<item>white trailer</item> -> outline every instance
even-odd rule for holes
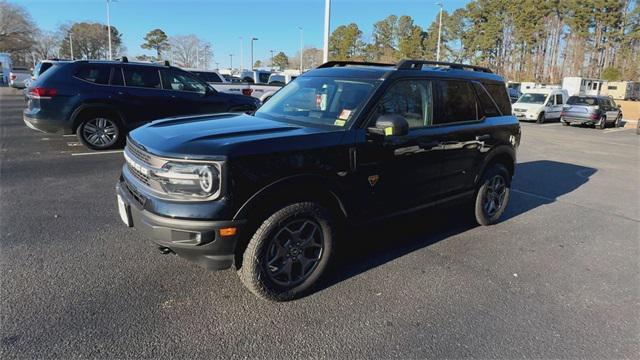
[[[598,79],[593,79],[578,77],[566,77],[563,79],[562,88],[568,91],[569,96],[581,95],[596,96],[600,95],[605,81]]]

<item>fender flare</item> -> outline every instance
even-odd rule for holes
[[[79,125],[80,121],[79,115],[86,110],[94,110],[102,109],[110,111],[116,114],[123,125],[125,125],[125,118],[122,113],[113,106],[108,104],[96,103],[85,103],[87,104],[82,104],[75,109],[72,113],[70,117],[72,128],[73,133],[75,133]]]
[[[258,208],[260,204],[267,200],[275,194],[288,194],[293,198],[301,192],[307,192],[311,194],[310,198],[321,196],[323,192],[329,195],[328,201],[336,205],[341,214],[346,218],[348,214],[342,194],[336,182],[322,175],[310,174],[299,174],[282,178],[272,182],[258,190],[241,205],[233,217],[233,220],[244,219],[254,210]]]
[[[490,163],[498,157],[503,157],[507,156],[510,160],[510,165],[509,163],[508,169],[511,173],[512,177],[515,173],[516,161],[516,152],[514,148],[508,145],[503,145],[497,146],[489,152],[485,157],[481,166],[481,170],[476,177],[475,181],[476,185],[477,183],[485,172],[486,168]]]

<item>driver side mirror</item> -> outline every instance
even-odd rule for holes
[[[385,136],[404,136],[408,134],[409,130],[409,125],[407,121],[403,116],[394,114],[386,114],[378,117],[375,123],[375,127],[369,127],[368,130],[370,133]]]

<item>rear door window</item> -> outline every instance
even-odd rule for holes
[[[438,125],[461,122],[474,121],[478,119],[478,106],[475,93],[469,82],[465,81],[451,80],[440,80],[436,82],[436,103],[435,114],[433,120],[433,125]]]
[[[96,64],[94,65],[84,65],[79,68],[75,75],[75,77],[88,82],[105,85],[109,83],[109,79],[111,68],[109,65]]]
[[[130,67],[128,66],[123,68],[124,72],[125,84],[128,87],[136,87],[151,88],[160,89],[161,85],[159,73],[157,68],[153,67]]]
[[[482,83],[500,109],[503,114],[511,114],[511,103],[504,84],[496,83],[498,84],[488,83]]]

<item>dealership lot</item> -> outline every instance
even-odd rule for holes
[[[630,358],[638,353],[640,257],[639,138],[632,129],[567,128],[555,123],[541,125],[525,123],[511,202],[503,222],[491,227],[474,227],[460,206],[424,212],[362,229],[346,238],[342,257],[314,294],[290,303],[268,303],[257,299],[242,287],[232,271],[208,272],[172,255],[161,256],[145,238],[121,224],[116,212],[114,186],[124,159],[119,151],[96,153],[79,146],[76,137],[37,133],[25,127],[20,114],[25,103],[15,90],[0,90],[0,355],[4,358],[37,357],[200,357],[287,358],[291,357],[372,358],[476,357],[489,358],[537,357]]]

